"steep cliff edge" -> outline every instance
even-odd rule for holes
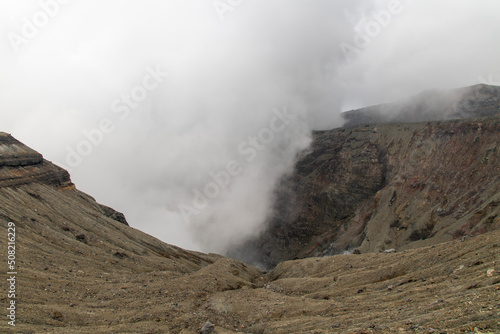
[[[488,112],[493,116],[476,119],[434,122],[380,124],[362,125],[314,133],[314,141],[309,151],[297,162],[293,174],[284,178],[277,190],[275,208],[267,229],[259,238],[249,241],[231,254],[247,261],[273,266],[285,260],[340,253],[344,251],[377,252],[392,248],[399,250],[430,245],[485,232],[500,228],[500,118],[497,107],[498,99],[486,94],[495,90],[488,89],[484,95],[495,107]],[[393,111],[400,116],[405,110]]]

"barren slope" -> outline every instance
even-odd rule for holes
[[[500,330],[500,232],[494,231],[475,237],[434,246],[391,254],[342,255],[285,262],[268,273],[240,262],[217,255],[192,252],[168,245],[125,224],[118,213],[100,205],[89,196],[75,189],[68,177],[57,181],[50,172],[47,178],[33,178],[28,172],[14,185],[0,186],[0,248],[6,254],[7,222],[16,223],[17,317],[15,328],[8,326],[5,317],[0,324],[0,332],[31,333],[196,333],[207,319],[216,324],[217,333],[422,333],[494,333]],[[26,164],[12,162],[0,168],[0,173],[7,179],[25,172]],[[47,166],[59,175],[60,169],[39,158],[27,163],[35,175]],[[8,299],[4,282],[0,298],[0,309],[6,310]],[[1,278],[5,282],[7,267],[4,261]]]

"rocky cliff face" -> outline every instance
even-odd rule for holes
[[[246,260],[273,266],[284,260],[341,253],[345,251],[377,252],[392,248],[399,250],[423,246],[479,234],[500,228],[500,120],[497,107],[500,94],[493,97],[489,94],[499,89],[480,89],[487,101],[475,101],[486,109],[476,108],[477,113],[492,115],[486,118],[440,122],[360,125],[315,133],[312,146],[297,163],[293,174],[285,177],[276,192],[276,206],[267,230],[258,239],[250,241],[237,250],[232,255]],[[397,116],[417,109],[392,110]],[[450,107],[444,111],[437,109],[436,114],[446,115]],[[435,97],[441,102],[447,99]]]

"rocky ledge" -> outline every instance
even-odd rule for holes
[[[17,140],[9,134],[0,132],[0,187],[13,187],[38,182],[58,187],[72,187],[71,179],[67,171],[43,159],[42,155]]]
[[[25,185],[38,184],[47,185],[58,190],[70,190],[78,192],[71,180],[69,173],[64,169],[44,159],[42,155],[19,141],[9,134],[0,131],[0,188],[17,188]],[[103,215],[126,225],[128,224],[123,214],[101,204],[95,203],[99,210]],[[43,197],[43,195],[33,195]],[[91,201],[96,201],[91,197]]]

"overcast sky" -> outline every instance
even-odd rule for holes
[[[99,201],[125,213],[131,225],[163,240],[190,249],[219,252],[260,232],[272,201],[272,191],[278,178],[291,170],[297,154],[309,146],[311,130],[342,126],[340,111],[400,99],[430,88],[448,89],[486,82],[500,84],[500,19],[500,2],[496,0],[421,0],[417,1],[295,0],[135,0],[50,0],[30,1],[2,0],[0,4],[0,128],[42,153],[48,159],[68,169],[78,188],[92,195]]]

